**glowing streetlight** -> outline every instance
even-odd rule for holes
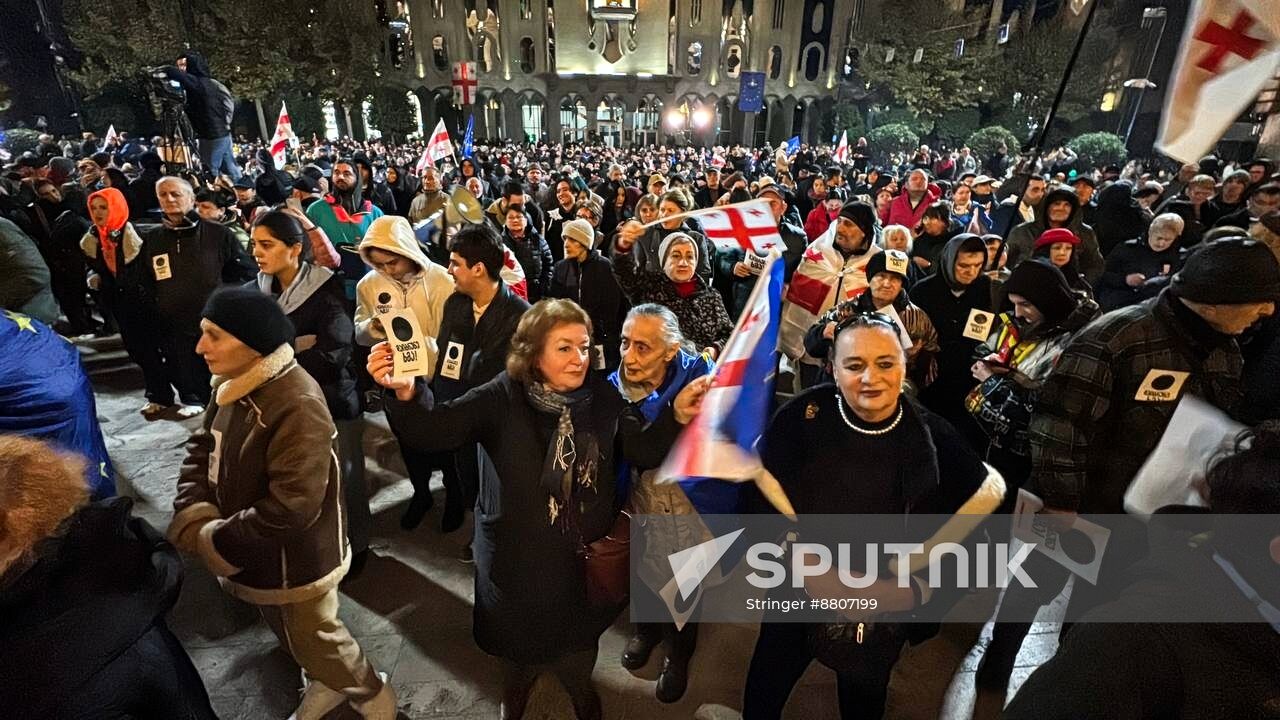
[[[684,123],[684,117],[680,110],[674,108],[669,110],[665,114],[665,121],[669,128],[676,130],[680,129]]]
[[[699,108],[692,113],[692,123],[694,127],[701,129],[707,127],[711,121],[711,116],[709,111],[704,108]]]

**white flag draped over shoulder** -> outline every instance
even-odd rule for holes
[[[1170,89],[1167,96],[1157,148],[1165,154],[1186,163],[1194,163],[1211,150],[1238,116],[1249,106],[1280,65],[1280,4],[1275,0],[1196,0],[1188,19]]]
[[[276,127],[271,143],[270,151],[276,171],[283,169],[285,163],[287,147],[296,139],[291,127],[291,122],[285,103],[282,104]]]

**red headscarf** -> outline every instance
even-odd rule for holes
[[[96,191],[88,196],[87,204],[91,207],[94,198],[101,197],[108,202],[108,215],[106,223],[102,225],[95,224],[100,243],[102,257],[108,269],[113,275],[117,274],[116,261],[116,243],[111,234],[122,229],[128,221],[129,215],[129,210],[127,202],[123,194],[117,189],[112,187]]]

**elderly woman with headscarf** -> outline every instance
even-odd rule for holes
[[[438,404],[426,383],[392,376],[394,362],[389,344],[374,346],[366,369],[387,391],[385,405],[390,423],[401,430],[401,439],[421,452],[438,452],[478,441],[497,471],[482,482],[476,511],[474,636],[481,649],[501,660],[503,682],[502,717],[521,718],[535,678],[542,671],[553,673],[567,689],[579,720],[599,720],[603,714],[599,696],[590,683],[600,636],[618,614],[618,605],[591,594],[582,555],[586,545],[604,537],[615,523],[624,498],[618,495],[617,479],[623,461],[640,468],[658,467],[679,429],[692,415],[707,383],[688,387],[651,423],[646,423],[612,384],[590,371],[591,320],[573,301],[557,299],[540,301],[523,316],[513,336],[506,371],[460,398]]]
[[[734,327],[720,293],[712,288],[706,279],[696,273],[703,249],[701,244],[684,232],[675,232],[666,236],[659,248],[658,255],[661,272],[639,268],[625,233],[619,238],[613,263],[614,271],[621,286],[634,304],[656,303],[670,307],[679,320],[682,331],[695,348],[707,352],[714,358],[723,348]]]
[[[697,259],[696,274],[710,282],[713,275],[715,248],[695,227],[695,223],[690,219],[673,217],[690,210],[693,206],[687,194],[679,189],[662,193],[659,204],[659,217],[664,218],[673,218],[647,228],[642,227],[640,222],[634,220],[624,223],[619,229],[615,252],[634,252],[636,267],[643,272],[657,273],[663,269],[663,261],[660,255],[660,248],[667,237],[676,233],[684,234],[697,245]]]
[[[166,616],[176,603],[182,582],[183,564],[175,549],[147,522],[131,516],[132,499],[116,498],[90,503],[82,458],[57,452],[39,440],[0,435],[0,626],[0,703],[8,716],[18,718],[161,717],[179,720],[202,720],[216,718],[196,668],[166,624]]]

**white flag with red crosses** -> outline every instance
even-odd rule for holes
[[[1166,155],[1186,163],[1194,163],[1211,150],[1233,122],[1255,99],[1280,66],[1280,7],[1275,0],[1198,0],[1193,7],[1185,31],[1170,90],[1167,96],[1157,148]]]

